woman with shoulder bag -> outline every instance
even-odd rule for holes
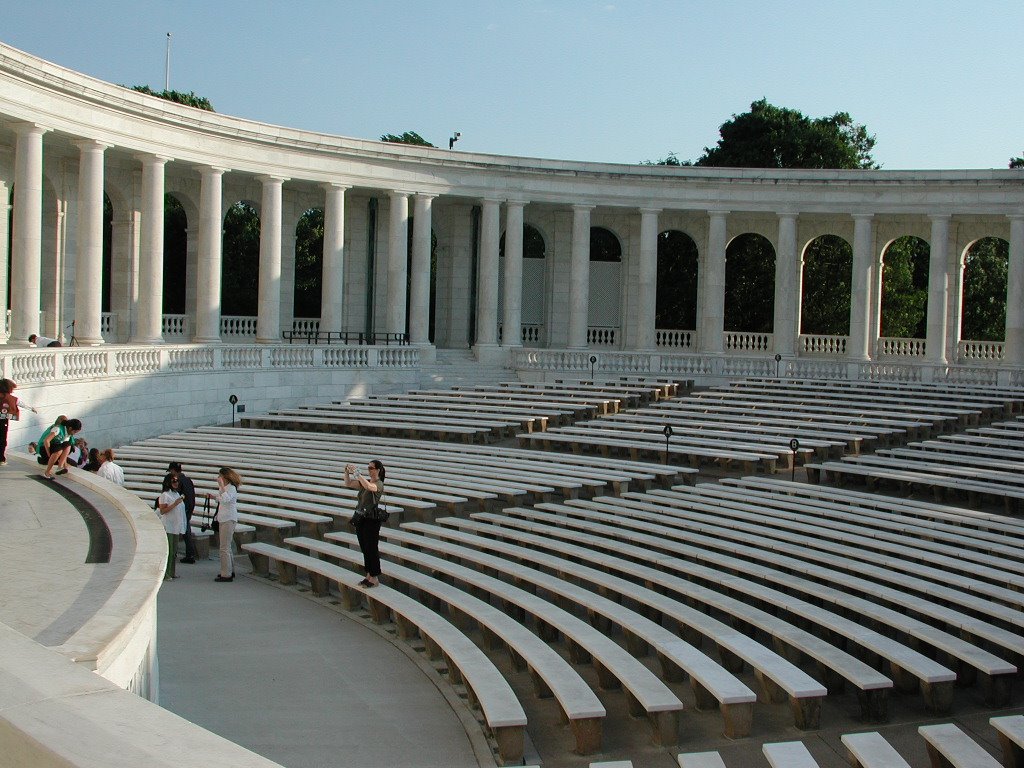
[[[218,535],[220,558],[220,574],[215,578],[215,582],[232,582],[234,577],[233,560],[231,548],[235,526],[238,520],[237,501],[237,491],[241,484],[241,477],[234,469],[223,467],[218,470],[217,481],[219,490],[217,494],[206,493],[207,498],[217,498],[219,505],[215,518],[219,525]]]
[[[344,469],[344,486],[359,490],[357,505],[352,520],[363,556],[366,576],[359,584],[365,587],[374,587],[378,585],[381,572],[379,552],[379,540],[380,530],[383,520],[383,511],[380,504],[384,490],[385,468],[379,460],[374,459],[368,463],[369,478],[363,478],[353,464],[347,464]]]

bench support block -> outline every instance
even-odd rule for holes
[[[809,697],[801,698],[791,697],[790,704],[794,717],[794,723],[797,728],[801,730],[817,730],[820,726],[820,715],[821,711],[822,697]]]
[[[506,726],[492,729],[492,734],[497,744],[499,755],[503,765],[521,765],[523,761],[524,743],[524,726]]]
[[[575,752],[580,755],[589,755],[601,751],[603,719],[599,718],[583,718],[571,720],[570,724],[575,740]]]
[[[889,689],[883,688],[871,690],[858,691],[858,698],[861,708],[861,718],[869,723],[883,723],[889,721]]]
[[[728,738],[733,739],[742,738],[750,735],[753,713],[753,702],[735,704],[722,704],[720,708],[723,717],[724,727],[724,735]]]
[[[955,681],[950,681],[935,683],[921,682],[921,688],[927,710],[936,714],[948,714],[952,709]]]

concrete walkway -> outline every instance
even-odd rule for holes
[[[158,644],[161,706],[289,768],[323,768],[327,766],[475,768],[494,764],[475,722],[463,723],[467,708],[449,701],[450,689],[436,686],[437,675],[416,656],[381,638],[376,630],[294,592],[249,578],[247,558],[238,558],[234,583],[214,583],[217,567],[213,560],[178,566],[180,579],[165,583],[158,598]],[[80,512],[26,462],[13,460],[0,469],[0,620],[47,646],[58,645],[100,606],[120,579],[132,540],[112,517],[113,556],[108,564],[83,564],[89,547],[88,532]],[[195,762],[187,744],[181,745],[182,763]],[[56,482],[80,492],[81,487],[63,477]]]

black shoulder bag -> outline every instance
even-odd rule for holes
[[[206,519],[200,524],[200,531],[204,532],[211,529],[214,533],[219,533],[219,523],[216,519],[216,515],[219,508],[219,502],[215,509],[211,512],[210,498],[207,495],[204,502],[203,515]]]

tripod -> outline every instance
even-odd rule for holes
[[[72,347],[76,347],[81,345],[75,335],[75,327],[76,321],[73,320],[71,324],[64,329],[71,329],[72,334],[68,343],[67,346]]]

